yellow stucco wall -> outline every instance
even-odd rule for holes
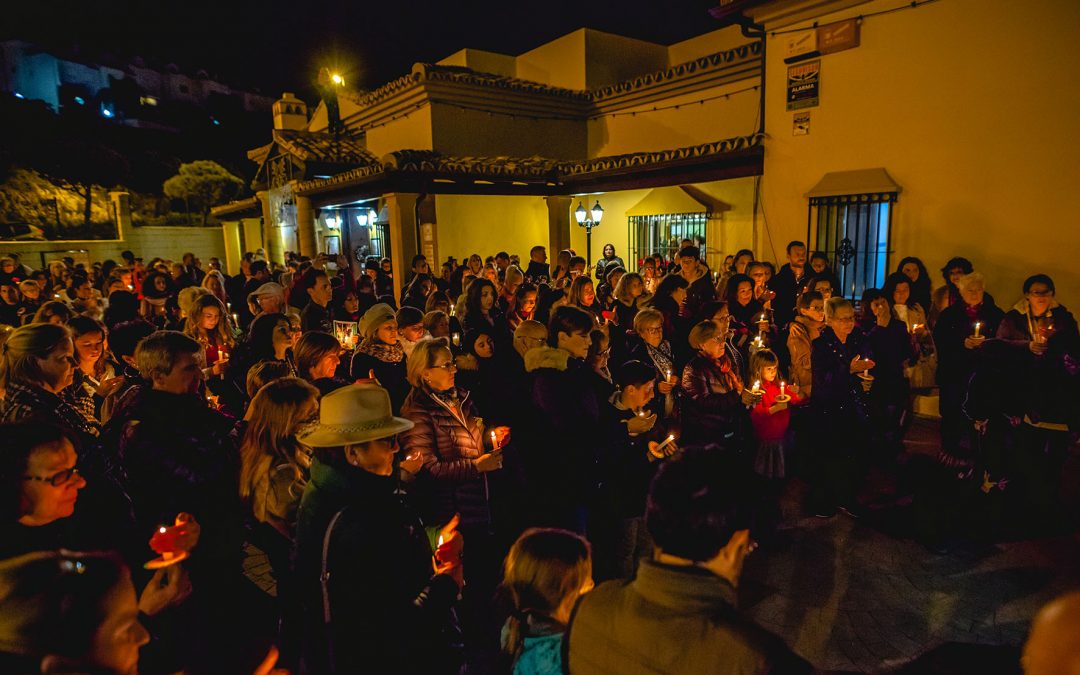
[[[478,253],[485,258],[502,250],[520,256],[524,264],[528,263],[530,247],[539,244],[547,245],[548,233],[547,204],[542,197],[438,195],[435,199],[436,208],[438,253],[441,262],[453,255],[461,264],[471,253]]]
[[[577,30],[522,54],[517,57],[516,64],[517,77],[523,79],[571,89],[586,89],[585,62],[585,30]]]
[[[586,127],[576,120],[536,119],[497,114],[440,103],[422,109],[430,112],[432,141],[434,149],[448,156],[471,157],[493,157],[506,156],[519,158],[536,156],[558,159],[579,159],[584,155],[586,144]],[[406,144],[399,147],[414,147]]]
[[[671,45],[667,48],[669,65],[672,66],[736,47],[747,42],[748,38],[743,37],[738,26],[732,26],[723,29],[717,30]]]
[[[1023,278],[1037,271],[1050,273],[1057,282],[1058,296],[1065,304],[1079,304],[1080,283],[1075,264],[1080,232],[1071,198],[1078,178],[1077,112],[1080,108],[1080,51],[1075,46],[1080,30],[1080,3],[1057,0],[1031,0],[1022,3],[950,0],[865,20],[860,48],[821,57],[821,106],[811,109],[811,134],[792,137],[792,113],[786,112],[782,37],[768,39],[767,128],[764,191],[766,213],[779,258],[788,239],[806,237],[807,202],[803,195],[828,171],[884,167],[903,188],[893,221],[893,265],[904,255],[921,256],[934,274],[951,255],[965,255],[988,277],[988,289],[1004,307],[1018,299]],[[820,23],[907,4],[895,0],[875,2],[819,19]]]
[[[684,147],[754,133],[757,128],[757,116],[759,92],[747,89],[757,83],[757,78],[707,89],[622,111],[589,121],[589,156],[594,157]],[[653,111],[654,107],[664,107],[678,105],[678,110],[672,107]],[[708,98],[713,99],[702,103],[697,102]],[[730,98],[722,98],[726,93]],[[624,114],[633,111],[634,115]]]
[[[430,105],[412,111],[408,116],[391,121],[384,125],[369,128],[366,133],[366,148],[378,157],[395,150],[404,149],[429,150],[433,148],[432,111]]]

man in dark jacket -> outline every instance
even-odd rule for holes
[[[599,378],[584,361],[590,346],[590,332],[596,323],[591,315],[576,307],[562,306],[554,311],[548,326],[548,346],[531,349],[525,356],[526,371],[530,374],[529,394],[534,414],[530,418],[525,452],[531,504],[533,508],[532,524],[561,527],[583,534],[587,528],[587,505],[596,490],[596,468],[600,412],[604,404],[596,384]]]
[[[547,257],[546,248],[538,245],[533,247],[530,251],[530,261],[525,273],[525,280],[533,285],[546,284],[550,282],[550,270],[547,261]]]
[[[806,272],[806,248],[804,243],[800,241],[791,241],[787,246],[788,263],[784,264],[776,275],[769,281],[768,286],[776,295],[772,302],[775,322],[778,327],[783,329],[793,320],[796,314],[795,306],[797,301],[800,289],[805,280]]]
[[[744,522],[750,476],[725,454],[695,448],[668,461],[661,468],[650,489],[646,521],[657,548],[653,560],[643,560],[635,579],[605,582],[580,599],[566,633],[569,672],[579,675],[618,673],[622,675],[665,673],[722,675],[728,673],[793,673],[812,672],[808,664],[788,649],[781,639],[744,617],[735,607],[737,587],[745,558],[756,547]]]

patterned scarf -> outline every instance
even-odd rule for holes
[[[400,342],[393,345],[388,345],[379,341],[371,340],[361,344],[359,348],[360,352],[371,356],[384,362],[395,363],[401,362],[405,357],[404,349]]]
[[[658,347],[654,347],[646,343],[647,351],[649,355],[656,367],[660,372],[665,372],[669,371],[675,374],[673,362],[674,358],[670,344],[667,340],[663,340]]]

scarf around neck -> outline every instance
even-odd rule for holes
[[[359,351],[384,362],[395,363],[401,362],[405,357],[405,352],[400,342],[393,345],[388,345],[379,341],[372,340],[361,344]]]

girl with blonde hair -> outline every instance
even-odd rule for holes
[[[241,464],[239,494],[250,505],[255,521],[268,524],[288,539],[292,539],[297,508],[306,482],[311,461],[309,449],[296,439],[304,425],[317,420],[319,391],[307,382],[297,377],[284,377],[269,382],[256,393],[249,406],[248,421],[240,447]]]
[[[216,296],[204,293],[194,300],[185,322],[184,333],[196,340],[203,346],[205,359],[209,377],[220,377],[228,360],[228,354],[235,348],[235,340],[225,318],[226,308]]]

